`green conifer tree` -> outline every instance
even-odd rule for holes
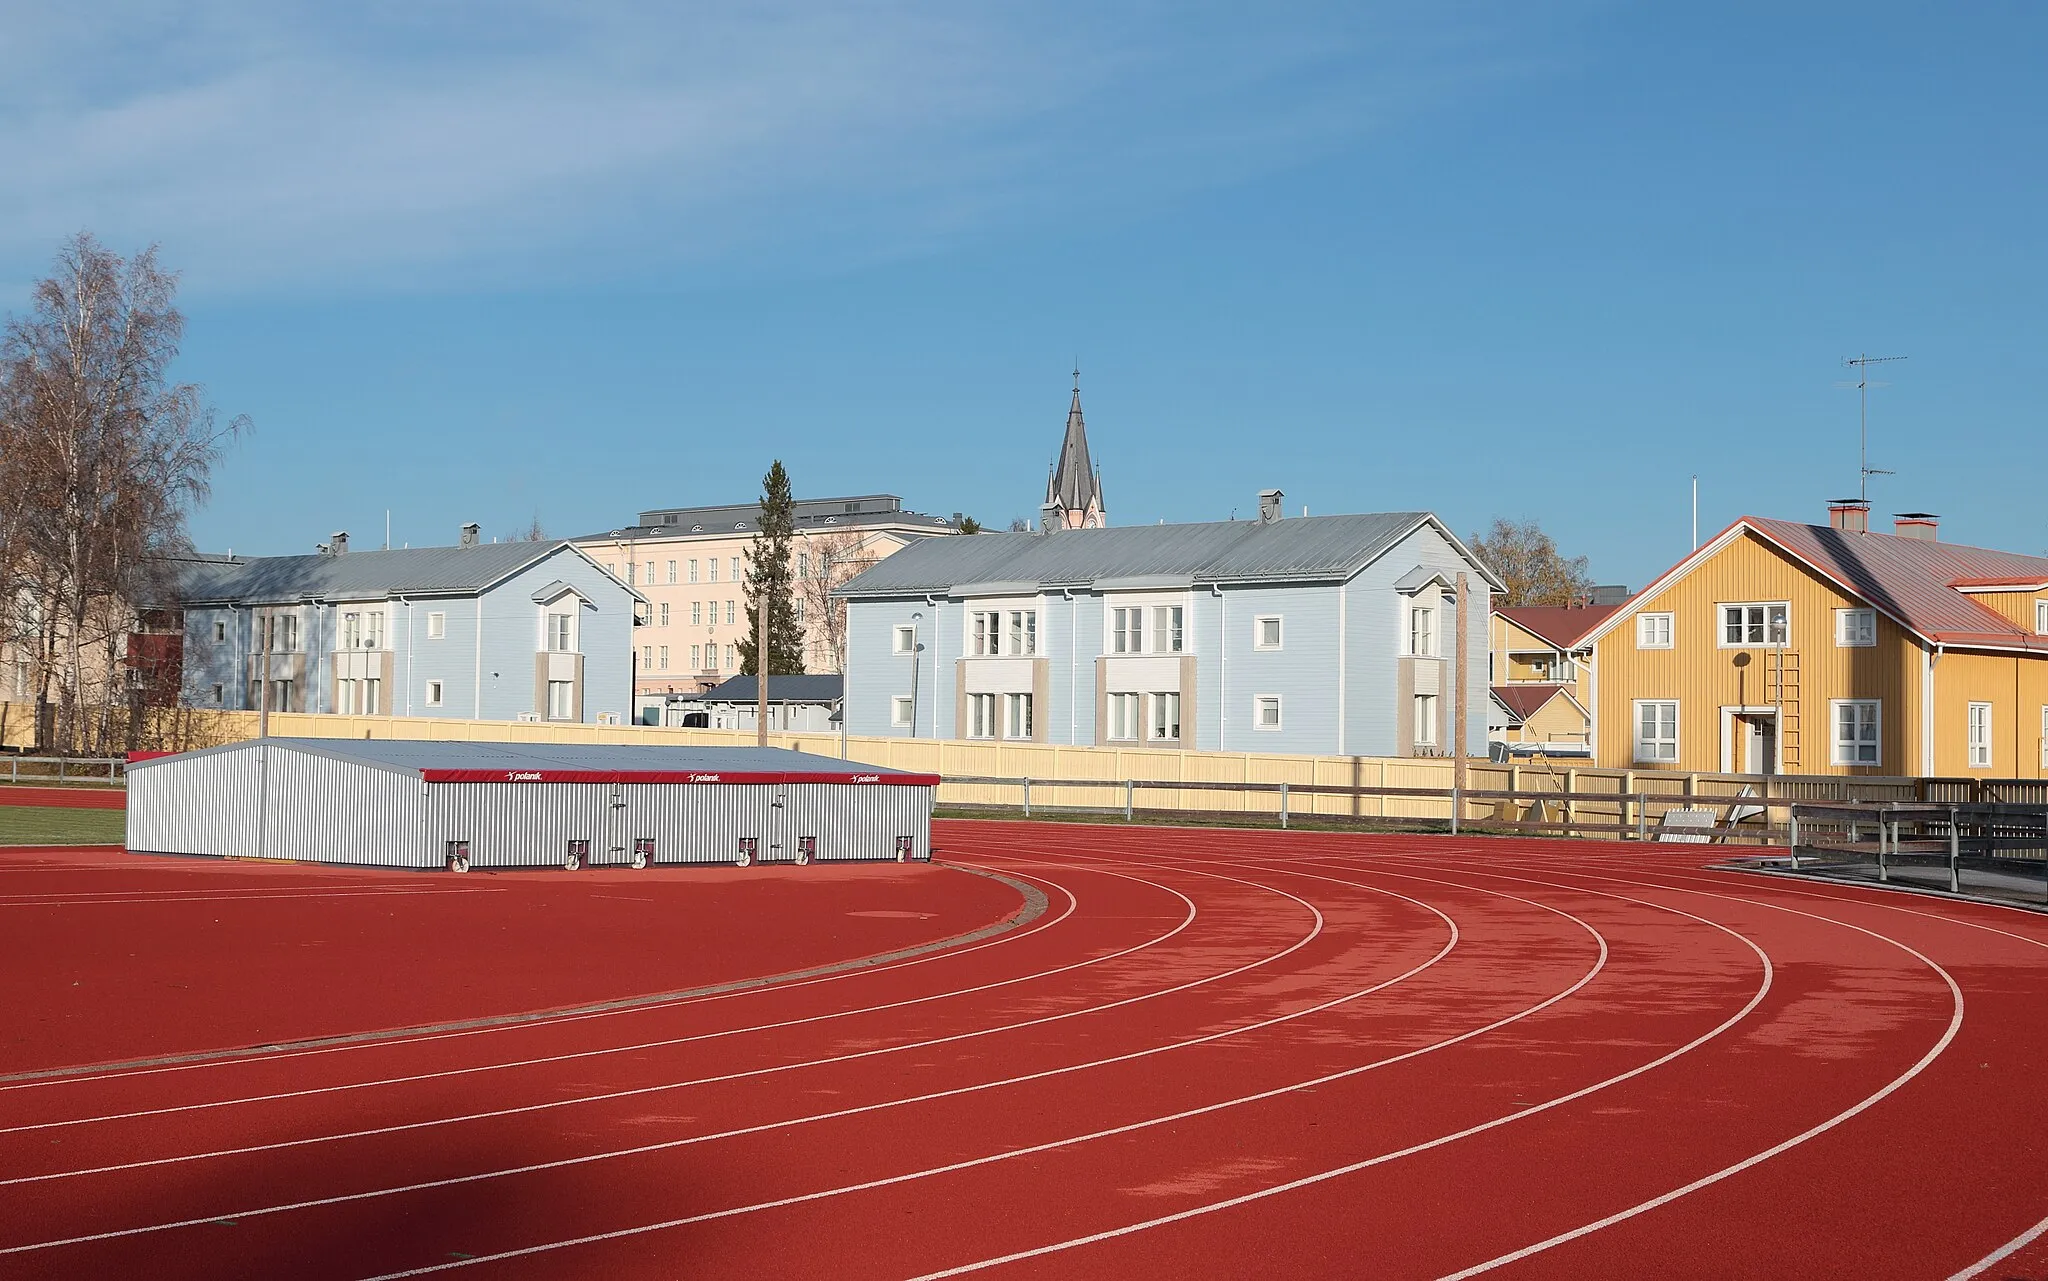
[[[749,550],[746,580],[747,633],[737,642],[743,674],[761,673],[760,603],[765,597],[767,604],[766,674],[770,676],[804,673],[804,634],[796,619],[792,571],[794,522],[793,501],[788,474],[778,458],[763,478],[758,534]]]

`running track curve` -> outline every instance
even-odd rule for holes
[[[650,1004],[350,1043],[121,1066],[0,1084],[0,1277],[1250,1277],[1677,1276],[2032,1277],[2047,1276],[2048,918],[1981,905],[1713,871],[1685,853],[1606,844],[1050,825],[942,823],[942,859],[1011,881],[943,869],[872,869],[843,887],[891,946],[1001,919],[1033,885],[1045,910],[1012,928],[892,960]],[[0,880],[0,915],[118,953],[89,923],[110,904],[212,947],[199,922],[223,911],[463,922],[454,944],[489,951],[476,923],[526,893],[648,896],[697,921],[715,904],[762,913],[809,868],[770,878],[682,871],[498,879],[499,897],[378,897],[445,885],[438,878],[243,866],[192,869],[174,892],[103,854]],[[100,1059],[133,1060],[204,1041],[207,1024],[117,1006]],[[376,981],[340,1005],[361,1029],[399,1027],[424,1007],[374,956],[328,956],[337,980],[359,961]],[[792,972],[832,959],[813,931],[743,955],[758,976]],[[606,914],[558,910],[560,957],[589,955]],[[667,989],[628,966],[603,975],[613,997]],[[41,952],[8,952],[9,967],[59,963]],[[505,1004],[482,966],[476,1000]]]

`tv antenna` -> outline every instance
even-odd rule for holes
[[[1890,470],[1869,468],[1867,454],[1867,406],[1870,383],[1868,369],[1873,365],[1902,361],[1909,358],[1905,356],[1868,357],[1867,353],[1853,358],[1844,358],[1843,365],[1857,370],[1857,387],[1859,391],[1859,499],[1867,503],[1867,481],[1872,475],[1894,475]]]

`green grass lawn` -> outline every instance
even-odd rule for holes
[[[0,805],[0,845],[101,844],[119,845],[124,841],[126,812],[119,810]]]

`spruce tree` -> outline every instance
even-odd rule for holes
[[[804,673],[804,637],[795,615],[792,564],[794,517],[790,481],[781,460],[777,459],[763,478],[758,534],[749,552],[745,591],[749,629],[738,645],[743,674],[761,674],[760,602],[765,598],[768,604],[767,676]]]

